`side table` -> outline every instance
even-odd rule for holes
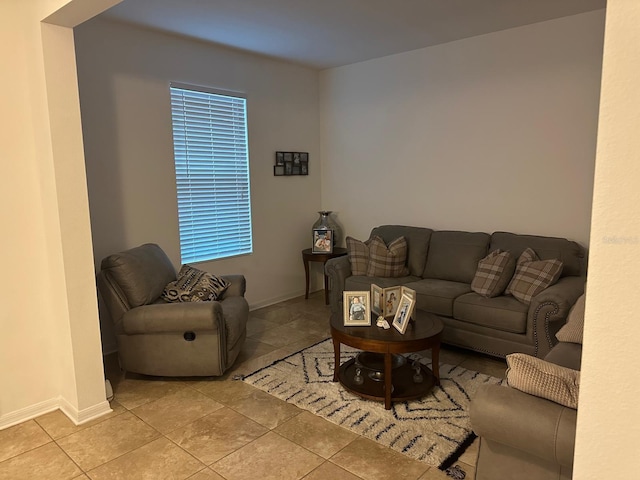
[[[318,262],[322,263],[324,280],[325,304],[329,304],[329,291],[328,278],[324,272],[324,264],[330,259],[342,256],[347,254],[347,249],[342,247],[335,247],[332,253],[313,253],[311,248],[303,249],[302,255],[305,271],[306,288],[305,291],[305,299],[308,299],[309,293],[309,262]]]

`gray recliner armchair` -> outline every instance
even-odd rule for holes
[[[246,325],[249,309],[244,295],[246,286],[244,275],[234,275],[222,276],[231,284],[217,301],[181,303],[168,303],[161,298],[165,286],[176,279],[176,272],[172,263],[162,249],[157,244],[145,244],[126,251],[111,255],[102,260],[101,269],[98,275],[98,289],[115,326],[120,366],[126,371],[158,376],[218,376],[223,374],[236,360],[246,337]]]

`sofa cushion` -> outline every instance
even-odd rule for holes
[[[415,282],[406,283],[405,286],[416,291],[416,308],[440,315],[447,316],[452,316],[454,300],[460,296],[470,292],[470,285],[466,283],[454,282],[445,280],[433,279],[422,279]]]
[[[566,323],[556,334],[556,338],[561,342],[565,342],[582,344],[584,322],[585,306],[585,295],[583,294],[572,307],[568,314]]]
[[[390,242],[388,247],[380,236],[373,236],[369,242],[369,261],[366,275],[380,277],[402,277],[408,275],[408,268],[405,266],[407,254],[407,243],[404,237],[400,237]]]
[[[453,317],[458,320],[502,331],[522,334],[526,333],[528,307],[514,298],[509,296],[500,296],[492,298],[484,297],[476,293],[469,293],[457,298],[454,303],[453,313]]]
[[[515,353],[506,356],[508,367],[506,374],[507,384],[511,387],[529,394],[544,398],[577,410],[580,378],[580,372],[575,370],[560,366],[532,356],[520,353]]]
[[[490,236],[485,233],[476,233],[453,231],[437,231],[432,233],[423,278],[446,280],[470,284],[474,277],[479,261],[487,255]]]
[[[347,235],[346,240],[348,256],[351,267],[351,271],[352,275],[366,275],[368,266],[369,256],[369,249],[368,245],[369,241],[363,242]]]
[[[521,235],[505,232],[496,232],[491,235],[490,250],[500,249],[511,252],[517,258],[526,248],[532,248],[542,260],[557,259],[563,263],[563,267],[562,276],[573,275],[577,276],[584,275],[586,270],[586,256],[584,248],[575,242],[563,238],[526,235]]]
[[[163,299],[169,302],[200,302],[217,300],[220,295],[231,285],[224,279],[187,265],[183,265],[176,280],[169,283],[165,288],[162,295]]]
[[[110,255],[102,260],[101,267],[105,274],[112,276],[115,282],[119,287],[129,303],[129,308],[133,308],[153,302],[160,297],[167,283],[176,279],[176,273],[173,265],[163,250],[156,244],[149,243],[118,253]]]
[[[478,262],[478,266],[473,280],[471,284],[471,289],[475,292],[485,297],[494,297],[503,293],[515,271],[516,261],[510,252],[504,252],[500,250],[495,250]]]
[[[520,256],[517,262],[516,270],[515,274],[506,289],[505,294],[514,296],[515,298],[528,305],[531,302],[532,298],[557,281],[560,277],[563,266],[562,262],[556,259],[552,260],[540,260],[535,252],[528,247]]]
[[[378,236],[388,243],[401,236],[406,239],[408,248],[407,255],[407,265],[410,275],[421,277],[424,271],[432,230],[428,228],[397,225],[384,225],[373,228],[370,237]]]
[[[575,370],[581,370],[581,363],[582,345],[574,343],[560,342],[554,346],[544,358],[546,361],[565,367]]]

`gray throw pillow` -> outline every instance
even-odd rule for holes
[[[408,269],[406,265],[408,247],[405,237],[400,237],[390,242],[388,247],[381,237],[375,236],[370,239],[369,248],[369,261],[366,275],[372,277],[400,277],[408,275]]]
[[[363,276],[367,274],[369,259],[369,248],[368,244],[370,240],[363,242],[347,235],[346,239],[348,258],[350,263],[352,276]]]
[[[582,344],[584,323],[585,305],[585,295],[583,294],[576,302],[571,309],[568,315],[566,324],[556,333],[556,337],[559,341],[573,343]]]
[[[222,278],[187,265],[183,265],[176,280],[168,284],[163,291],[162,298],[169,302],[197,302],[217,300],[220,296],[231,284]]]
[[[531,248],[527,248],[518,259],[515,274],[506,289],[504,294],[511,294],[518,300],[525,304],[529,304],[534,297],[547,288],[557,282],[562,272],[563,265],[561,261],[556,259],[552,260],[540,260],[537,255]]]
[[[478,262],[478,266],[473,280],[471,284],[471,289],[475,292],[482,296],[490,298],[502,294],[513,276],[516,265],[516,262],[510,252],[497,249]]]
[[[507,384],[511,387],[529,394],[550,400],[557,403],[577,410],[579,392],[580,372],[548,362],[539,358],[520,353],[515,353],[506,356],[508,367],[506,374]]]

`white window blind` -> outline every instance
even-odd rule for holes
[[[246,98],[211,92],[175,84],[170,84],[171,100],[181,255],[182,263],[199,262],[243,254],[252,253],[252,242],[246,114]]]

